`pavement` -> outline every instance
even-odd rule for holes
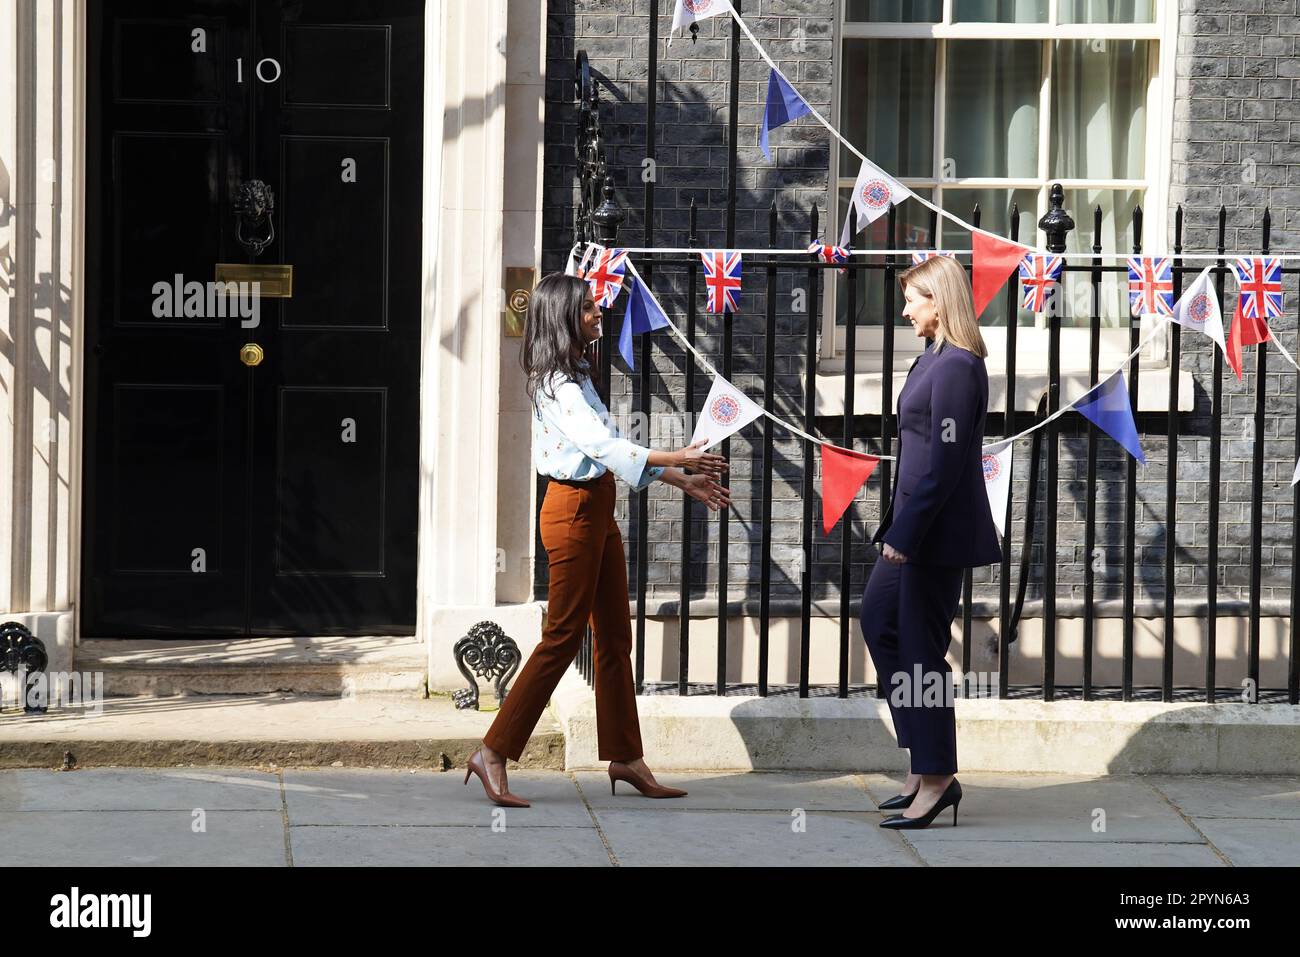
[[[534,803],[527,809],[504,809],[488,803],[476,778],[463,785],[464,771],[330,767],[309,769],[189,766],[169,768],[0,769],[0,866],[205,865],[313,866],[428,865],[714,866],[719,865],[994,866],[1004,865],[1225,867],[1300,864],[1300,777],[1212,775],[1076,775],[961,773],[964,796],[955,828],[947,810],[930,828],[906,833],[879,829],[877,803],[897,792],[901,780],[890,775],[801,772],[662,773],[658,780],[690,790],[686,798],[652,801],[622,783],[613,797],[604,772],[511,768],[511,789]]]

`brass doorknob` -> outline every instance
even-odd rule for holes
[[[249,367],[255,367],[261,364],[265,356],[263,348],[258,343],[248,343],[241,347],[239,355],[242,363]]]

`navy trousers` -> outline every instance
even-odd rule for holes
[[[960,599],[964,568],[888,562],[881,557],[876,561],[865,587],[860,612],[861,628],[880,683],[889,704],[899,747],[910,749],[911,771],[918,774],[953,774],[957,773],[955,715],[951,702],[952,674],[945,656],[951,641],[951,627]]]

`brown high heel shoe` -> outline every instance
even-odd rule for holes
[[[621,762],[611,762],[608,769],[611,786],[611,794],[615,794],[615,783],[620,780],[628,782],[638,789],[643,795],[654,798],[670,798],[683,796],[687,794],[685,790],[660,785],[642,778]]]
[[[467,762],[467,769],[465,781],[466,786],[472,772],[480,778],[488,798],[496,804],[508,807],[531,807],[529,802],[512,794],[507,790],[499,793],[493,789],[479,748]]]

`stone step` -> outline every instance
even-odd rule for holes
[[[264,694],[276,692],[315,695],[393,694],[422,697],[426,692],[427,648],[412,637],[328,637],[174,640],[85,639],[74,649],[75,672],[102,672],[105,697],[168,696],[183,694]]]
[[[497,712],[458,710],[446,695],[426,698],[377,695],[348,698],[289,694],[107,698],[99,712],[68,707],[31,715],[14,708],[0,712],[0,768],[61,768],[70,753],[73,766],[173,767],[181,765],[214,765],[256,767],[302,767],[341,766],[451,769],[464,767]],[[544,712],[518,764],[524,768],[563,769],[564,738],[550,711]]]
[[[1094,774],[1143,773],[1183,774],[1300,773],[1300,707],[1282,703],[1192,703],[956,699],[957,766],[964,771]],[[906,772],[907,752],[897,747],[887,702],[874,697],[720,696],[705,694],[682,696],[673,693],[638,696],[639,723],[647,761],[656,771],[777,770]],[[572,671],[561,682],[551,703],[566,738],[566,769],[602,768],[596,749],[596,715],[592,690]]]

